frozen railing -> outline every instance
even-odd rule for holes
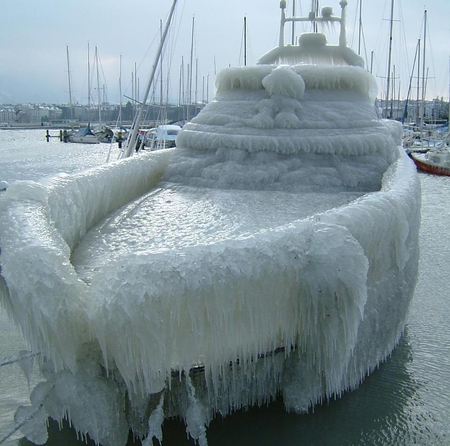
[[[345,27],[346,21],[346,14],[347,0],[340,0],[341,12],[341,17],[335,16],[332,13],[332,8],[328,7],[322,8],[322,14],[320,17],[316,11],[311,11],[307,17],[286,17],[285,11],[286,7],[286,0],[280,0],[281,15],[281,19],[279,43],[280,48],[284,46],[284,27],[286,22],[309,22],[313,23],[320,22],[325,22],[327,23],[336,22],[340,24],[341,30],[340,28],[339,44],[342,48],[346,46],[346,31]]]
[[[26,351],[22,352],[17,356],[8,357],[4,358],[2,362],[0,362],[0,367],[11,364],[18,363],[23,363],[23,361],[30,358],[33,358],[41,353],[35,353]]]
[[[17,421],[15,425],[9,430],[3,434],[0,434],[0,444],[2,444],[14,434],[27,423],[33,420],[34,418],[40,411],[43,407],[44,403],[42,402],[40,405],[35,408],[25,416],[19,421]]]
[[[39,352],[20,351],[18,356],[5,357],[0,363],[0,367],[13,364],[18,364],[24,372],[24,373],[29,383],[33,366],[33,358],[40,354]],[[16,416],[15,425],[10,429],[4,433],[0,433],[0,444],[4,443],[8,439],[27,423],[31,421],[39,412],[43,406],[43,401],[41,404],[34,408],[23,416],[18,416],[16,411]]]

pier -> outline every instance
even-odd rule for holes
[[[51,135],[48,129],[46,131],[46,138],[47,142],[49,142],[51,138],[59,138],[60,142],[61,141],[67,142],[68,135],[67,130],[59,130],[59,131],[58,135]]]

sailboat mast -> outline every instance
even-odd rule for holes
[[[425,105],[426,83],[426,45],[427,23],[427,10],[425,10],[424,13],[424,28],[423,45],[423,49],[422,72],[422,87],[421,110],[421,115],[420,117],[421,121],[422,126],[425,113]]]
[[[139,128],[147,101],[148,97],[155,75],[163,48],[163,47],[172,19],[177,2],[177,0],[173,0],[172,6],[169,15],[159,47],[157,53],[148,84],[147,85],[141,105],[137,116],[133,123],[131,135],[127,140],[127,144],[122,156],[123,157],[127,157],[131,156],[136,145]]]
[[[392,0],[391,5],[390,31],[389,44],[388,66],[387,75],[386,101],[385,107],[386,109],[385,113],[385,117],[388,118],[389,106],[390,84],[391,78],[390,73],[391,69],[392,55],[393,32],[393,24],[394,4],[394,0]]]
[[[402,122],[403,124],[408,116],[408,108],[410,97],[412,86],[413,77],[414,77],[415,66],[417,59],[419,51],[420,45],[420,40],[419,40],[417,45],[413,63],[411,73],[409,80],[407,95],[406,97],[404,110],[402,118]]]
[[[195,17],[193,17],[192,22],[191,43],[190,59],[189,74],[189,92],[188,90],[189,99],[188,101],[189,105],[192,104],[192,93],[193,73],[193,57],[194,37]]]
[[[417,76],[417,96],[416,100],[417,104],[416,111],[416,125],[419,125],[420,117],[420,71],[421,51],[421,41],[422,40],[418,39],[418,55]]]
[[[118,116],[119,126],[123,125],[122,124],[122,55],[120,55],[119,72],[119,118]]]
[[[98,107],[98,115],[99,123],[102,122],[101,111],[101,95],[100,84],[99,71],[99,67],[98,50],[96,45],[95,50],[95,59],[96,67],[97,87]]]
[[[160,62],[160,105],[162,108],[163,104],[163,53],[161,53]],[[163,22],[164,21],[160,20],[160,39],[162,39],[163,29]]]
[[[195,87],[194,102],[195,106],[197,106],[198,100],[198,81],[199,63],[198,58],[196,58],[196,62],[195,77]]]
[[[87,57],[87,63],[88,87],[88,110],[90,110],[91,102],[91,94],[90,75],[90,49],[89,42],[88,40]]]
[[[247,66],[247,18],[248,17],[244,16],[244,66]]]
[[[70,71],[69,49],[68,46],[66,46],[67,62],[68,73],[68,77],[69,97],[69,104],[70,114],[70,118],[73,118],[72,96],[71,80]]]
[[[362,31],[362,0],[360,0],[359,9],[359,32],[358,51],[358,55],[361,55],[361,49]]]

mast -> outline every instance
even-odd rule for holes
[[[90,75],[90,51],[89,40],[88,43],[88,52],[87,57],[88,83],[88,110],[90,110],[91,100],[91,94]]]
[[[391,11],[390,26],[389,49],[388,64],[387,77],[386,100],[386,108],[385,117],[388,118],[389,105],[390,85],[390,75],[392,58],[392,54],[393,32],[393,24],[394,4],[394,0],[392,0],[391,3]]]
[[[101,112],[101,95],[100,84],[99,71],[99,67],[98,50],[96,45],[95,50],[95,55],[96,69],[97,87],[98,107],[98,115],[99,123],[103,122],[102,121]]]
[[[163,104],[163,53],[161,53],[160,62],[160,105],[162,108]],[[160,20],[160,39],[162,39],[163,29],[163,22],[164,21]]]
[[[185,100],[185,83],[184,58],[182,55],[180,70],[180,77],[179,96],[179,105],[180,105],[184,106],[186,101]]]
[[[136,146],[139,128],[147,101],[150,90],[152,85],[163,48],[164,43],[167,36],[177,2],[177,0],[173,0],[171,8],[163,34],[157,53],[152,70],[149,81],[147,85],[142,103],[140,104],[140,108],[132,127],[132,131],[130,136],[127,140],[127,143],[122,155],[122,157],[128,157],[132,155],[133,151]]]
[[[248,17],[244,16],[244,66],[247,66],[247,18]]]
[[[199,69],[198,58],[196,58],[195,78],[195,87],[194,102],[195,106],[197,106],[198,100],[198,73]]]
[[[422,87],[421,110],[421,117],[420,115],[421,122],[422,127],[423,125],[423,121],[425,113],[425,105],[426,83],[426,45],[427,23],[427,10],[425,10],[424,13],[424,28],[423,45],[423,49],[422,72]]]
[[[72,96],[71,80],[70,73],[70,67],[69,54],[69,50],[68,46],[66,46],[67,62],[68,73],[68,77],[69,97],[69,104],[70,114],[70,118],[73,118]]]
[[[188,117],[187,115],[188,121],[190,118],[190,106],[192,103],[192,94],[193,72],[193,61],[194,39],[195,17],[193,17],[192,20],[191,42],[190,60],[189,71],[189,81],[188,102]]]
[[[410,77],[409,82],[408,88],[403,115],[402,118],[402,122],[403,124],[408,116],[408,108],[411,91],[412,86],[412,82],[414,74],[415,66],[417,60],[420,44],[420,40],[419,40],[417,45],[414,59]]]
[[[358,55],[361,55],[361,48],[362,30],[362,0],[360,0],[359,11],[359,32],[358,51]]]
[[[122,55],[120,55],[119,72],[119,120],[119,126],[123,125],[122,124]]]
[[[416,109],[416,125],[419,125],[420,119],[420,70],[421,50],[421,41],[422,40],[418,39],[418,54],[417,75],[417,88]]]
[[[134,94],[135,104],[138,104],[139,100],[138,84],[137,79],[137,64],[135,61],[134,80],[134,90],[135,88]]]

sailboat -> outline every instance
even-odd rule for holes
[[[375,80],[363,67],[363,60],[347,46],[345,27],[347,1],[340,0],[340,16],[327,7],[303,17],[287,17],[285,0],[281,0],[280,44],[260,58],[258,65],[224,69],[217,78],[217,97],[178,133],[177,148],[133,155],[141,120],[157,64],[153,68],[145,95],[120,160],[80,173],[34,182],[14,182],[0,199],[0,261],[8,292],[2,299],[12,318],[20,325],[33,351],[40,352],[40,367],[45,379],[33,393],[33,408],[40,411],[40,417],[29,422],[26,432],[45,432],[47,416],[59,421],[65,418],[82,434],[103,445],[124,446],[131,431],[149,445],[154,437],[163,442],[161,426],[166,418],[177,416],[185,420],[187,433],[202,446],[207,444],[207,426],[215,414],[231,415],[234,409],[266,404],[281,394],[287,410],[303,414],[324,400],[359,386],[363,379],[391,354],[402,334],[417,278],[419,251],[420,185],[415,166],[401,146],[402,128],[398,122],[378,119],[373,96]],[[296,45],[284,45],[285,23],[339,24],[339,45],[330,45],[322,32],[303,33]],[[176,4],[174,0],[159,49],[160,54]]]
[[[83,127],[72,133],[68,135],[67,142],[86,144],[97,144],[100,142],[97,136],[93,132],[91,128],[90,123],[88,123],[87,126]]]

